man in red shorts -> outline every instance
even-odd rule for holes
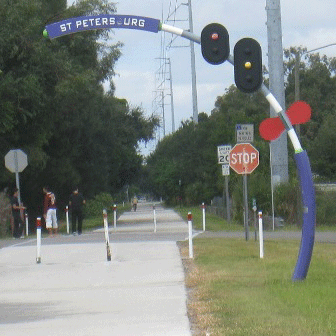
[[[43,207],[44,209],[43,214],[48,232],[49,232],[49,236],[52,237],[52,233],[57,234],[58,228],[57,218],[56,211],[57,210],[56,203],[56,199],[54,193],[50,191],[51,190],[47,187],[43,187],[44,198]]]

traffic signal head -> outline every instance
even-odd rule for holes
[[[252,93],[258,90],[262,83],[262,54],[260,44],[255,40],[251,38],[243,38],[237,42],[234,48],[234,72],[235,82],[238,89],[246,93]]]
[[[201,46],[202,54],[204,58],[208,63],[216,65],[222,63],[228,59],[230,51],[229,44],[229,36],[227,31],[225,27],[217,23],[211,23],[205,27],[202,31],[201,36]]]

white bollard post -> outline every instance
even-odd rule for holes
[[[205,217],[205,205],[203,201],[202,206],[203,220],[203,233],[205,230],[205,220],[206,222]]]
[[[25,212],[25,219],[26,233],[27,238],[29,234],[29,225],[28,218],[28,214],[29,213]]]
[[[41,218],[37,218],[36,221],[36,227],[37,243],[36,260],[36,261],[38,264],[41,263]]]
[[[105,239],[106,245],[107,257],[107,261],[111,261],[111,254],[109,238],[108,220],[107,219],[107,212],[104,208],[103,213],[103,219],[104,225]]]
[[[193,248],[192,231],[192,216],[191,212],[188,212],[188,221],[189,237],[189,258],[192,259],[193,259]]]
[[[66,206],[66,211],[65,209],[66,215],[66,219],[67,233],[68,234],[70,233],[69,226],[69,208],[70,207]]]
[[[264,257],[264,253],[263,238],[263,229],[262,216],[262,212],[260,211],[258,212],[259,224],[259,237],[260,253],[260,258],[262,258]]]
[[[156,212],[155,203],[153,207],[153,212],[154,226],[154,233],[158,232],[157,231],[157,225],[156,216]]]
[[[113,207],[114,213],[114,232],[116,232],[117,226],[116,228],[117,222],[117,207],[115,203]]]

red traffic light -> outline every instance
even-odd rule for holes
[[[218,40],[219,38],[219,34],[215,32],[211,34],[211,39],[214,40]]]
[[[208,63],[216,65],[220,64],[227,60],[229,56],[230,51],[229,42],[229,36],[227,31],[225,27],[217,23],[211,23],[205,27],[202,31],[201,36],[201,46],[202,54],[204,58]]]

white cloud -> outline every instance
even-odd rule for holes
[[[132,71],[121,71],[119,76],[115,77],[114,81],[116,85],[116,96],[120,98],[128,98],[130,105],[140,105],[142,101],[151,101],[152,97],[154,78],[154,74],[150,72]]]

